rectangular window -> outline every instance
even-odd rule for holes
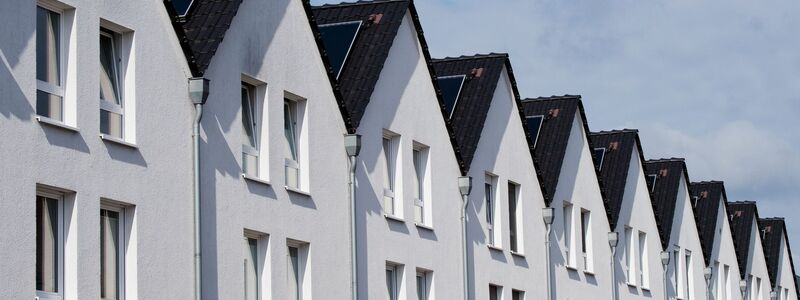
[[[395,300],[399,299],[403,269],[402,265],[387,263],[385,268],[386,278],[386,298],[390,300]]]
[[[524,300],[525,298],[525,293],[524,291],[516,290],[512,290],[512,300]]]
[[[569,203],[565,203],[563,207],[564,225],[564,238],[565,258],[566,266],[570,268],[575,268],[576,263],[575,262],[575,252],[574,246],[575,244],[573,240],[574,238],[573,213],[573,205]]]
[[[123,69],[121,54],[120,34],[101,27],[99,40],[100,46],[99,56],[100,64],[100,129],[101,133],[122,139],[124,134],[123,121],[124,114],[123,81],[121,69]]]
[[[673,273],[673,279],[675,283],[675,290],[677,294],[677,297],[682,299],[684,296],[684,286],[682,276],[681,274],[683,274],[681,261],[683,256],[682,255],[679,247],[675,246],[674,254],[672,259],[674,272]]]
[[[396,193],[397,163],[397,156],[399,140],[399,136],[395,134],[385,131],[383,136],[382,143],[383,165],[384,169],[383,174],[383,195],[384,213],[388,215],[399,215],[398,203],[395,201],[397,197]]]
[[[686,300],[690,300],[692,297],[693,288],[692,267],[692,254],[690,250],[685,250],[685,261],[684,259],[685,265],[684,270],[685,272],[683,277],[685,290],[684,294]]]
[[[414,215],[416,223],[429,225],[431,216],[430,211],[430,205],[425,205],[429,200],[427,196],[427,187],[428,185],[426,176],[428,156],[429,151],[427,147],[421,144],[415,143],[413,153],[413,162],[414,172],[413,176],[414,194]]]
[[[103,205],[100,211],[101,255],[101,270],[100,274],[101,288],[101,299],[106,299],[111,300],[122,299],[124,295],[125,254],[126,244],[125,222],[124,218],[125,214],[124,208],[117,206]]]
[[[431,272],[427,271],[417,271],[416,276],[417,300],[426,300],[430,298],[430,288]]]
[[[594,148],[593,150],[593,154],[596,160],[597,170],[600,171],[602,170],[603,163],[606,150],[606,148],[602,147],[600,148]]]
[[[242,82],[241,87],[242,137],[242,172],[247,176],[255,178],[259,178],[259,114],[259,110],[256,91],[256,87],[248,83]]]
[[[62,68],[63,64],[62,27],[63,26],[61,13],[39,6],[37,6],[36,26],[36,64],[37,94],[36,111],[37,115],[64,122],[64,105],[63,101],[64,95],[63,77],[63,72]]]
[[[301,116],[298,102],[285,97],[283,110],[284,118],[284,143],[285,147],[284,151],[285,155],[284,160],[285,164],[285,185],[290,188],[299,189],[301,185],[301,167],[299,154],[300,142],[299,144],[300,136],[299,131],[303,124],[299,122]]]
[[[264,270],[264,262],[267,261],[266,254],[266,245],[267,237],[265,234],[259,233],[245,229],[243,240],[243,293],[246,300],[257,300],[263,298],[262,275],[269,271]],[[297,287],[299,282],[299,269],[300,257],[299,248],[290,246],[289,249],[289,260],[290,278],[295,279],[290,281],[290,286]],[[297,290],[293,290],[295,296]]]
[[[721,288],[721,295],[720,299],[725,300],[730,300],[729,295],[731,294],[730,287],[730,268],[728,265],[724,265],[723,268],[722,281]]]
[[[658,176],[657,174],[650,174],[652,175],[647,175],[647,182],[649,186],[649,189],[650,193],[653,193]]]
[[[487,174],[485,177],[485,187],[484,191],[485,201],[485,208],[487,228],[487,235],[488,245],[493,246],[499,246],[501,240],[497,237],[499,229],[496,227],[497,223],[496,216],[495,185],[496,177]]]
[[[646,289],[650,289],[649,274],[649,261],[647,247],[647,235],[645,232],[639,231],[638,240],[638,262],[639,276],[642,288]]]
[[[634,243],[633,230],[631,227],[625,226],[625,237],[626,241],[625,248],[625,256],[626,268],[627,284],[632,285],[636,285],[635,268],[635,258]]]
[[[502,299],[502,293],[503,287],[491,284],[489,286],[489,299],[492,300],[498,300]]]
[[[63,296],[63,282],[64,232],[63,226],[64,220],[63,195],[38,191],[36,199],[36,296],[40,299],[61,299]]]
[[[535,116],[530,116],[526,117],[527,128],[530,135],[533,140],[534,148],[536,146],[542,123],[543,123],[544,117],[543,115],[539,115]]]
[[[519,189],[517,184],[510,182],[508,184],[508,194],[509,216],[510,245],[510,251],[520,253],[521,249],[520,235],[517,230],[522,228],[519,223],[518,208],[518,195]]]
[[[752,299],[755,300],[760,300],[761,296],[761,278],[755,277],[755,284],[753,288],[753,293],[754,291]]]
[[[591,216],[590,211],[586,210],[582,210],[581,215],[582,252],[584,263],[584,270],[588,272],[593,272],[593,256],[592,239]]]
[[[287,284],[287,294],[289,299],[296,300],[304,299],[311,296],[310,293],[310,274],[307,273],[309,257],[309,244],[304,242],[300,242],[292,240],[287,240],[287,265],[288,273]]]

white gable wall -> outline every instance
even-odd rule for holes
[[[749,256],[747,268],[748,282],[748,288],[747,295],[753,299],[765,300],[770,299],[771,286],[766,261],[758,227],[755,221],[753,221],[752,225],[750,242],[748,250],[750,254]],[[751,279],[754,277],[761,279],[761,284],[760,293],[756,292],[760,289],[755,288]],[[754,298],[752,298],[754,294],[758,295]]]
[[[680,269],[680,274],[679,278],[685,278],[685,282],[689,283],[689,299],[700,299],[706,297],[706,283],[703,275],[705,266],[700,240],[696,225],[685,178],[681,173],[680,183],[674,217],[670,241],[668,249],[671,254],[670,268],[667,275],[670,276],[671,286],[668,287],[671,296],[680,295],[684,295],[675,291],[675,250],[680,248],[680,255],[678,258]],[[688,273],[685,273],[686,259],[685,261],[686,250],[691,251],[691,268]]]
[[[741,299],[742,296],[739,284],[741,277],[739,269],[729,222],[726,207],[722,201],[726,201],[726,198],[719,202],[719,211],[715,228],[715,236],[714,243],[710,257],[710,261],[714,269],[713,272],[711,288],[712,288],[712,299],[726,300],[727,299]],[[724,278],[724,274],[723,265],[727,265],[729,268],[728,280]],[[725,294],[729,298],[722,298],[722,289],[726,290]],[[716,201],[712,199],[701,199],[700,201]]]
[[[779,267],[777,275],[778,286],[776,290],[781,291],[778,298],[779,300],[788,299],[797,299],[797,292],[795,287],[794,274],[792,271],[792,266],[786,240],[784,237],[781,237],[781,243]]]

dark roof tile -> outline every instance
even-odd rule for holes
[[[645,162],[645,175],[657,175],[654,187],[648,179],[648,186],[652,192],[651,197],[662,244],[663,250],[668,247],[671,236],[675,214],[676,206],[678,199],[681,177],[689,184],[688,174],[684,160],[680,158],[672,158],[668,159],[649,160]]]
[[[694,207],[695,219],[703,250],[706,265],[709,265],[714,243],[717,234],[716,227],[717,220],[720,216],[720,202],[727,206],[726,196],[723,182],[718,181],[691,182],[690,189],[690,193]]]
[[[600,177],[603,183],[604,188],[607,201],[607,208],[611,213],[609,221],[612,229],[616,228],[623,200],[633,150],[637,147],[641,156],[641,150],[639,147],[638,130],[620,130],[590,133],[590,139],[595,148],[606,148],[602,158],[595,157],[595,167],[599,169]]]
[[[784,240],[786,241],[786,246],[789,253],[790,265],[792,269],[792,278],[795,279],[796,275],[794,269],[793,259],[792,255],[785,223],[784,218],[765,218],[760,220],[759,224],[762,237],[762,243],[765,257],[767,264],[772,287],[775,288],[778,283],[777,281],[778,271],[780,267],[781,254],[781,245]]]
[[[753,222],[758,222],[758,212],[755,202],[749,201],[742,201],[738,202],[729,202],[728,206],[728,210],[732,234],[740,272],[744,278],[746,274],[747,263],[752,253],[748,253],[751,239],[755,238],[752,234]]]

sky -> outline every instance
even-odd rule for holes
[[[660,1],[620,0],[597,1],[593,0],[416,0],[416,5],[431,53],[434,58],[495,52],[509,53],[520,93],[524,97],[576,94],[582,95],[590,128],[594,131],[628,128],[639,129],[646,159],[680,157],[686,159],[691,181],[724,180],[729,201],[751,200],[757,202],[760,217],[785,217],[791,241],[795,244],[794,260],[800,263],[800,206],[796,205],[800,183],[800,52],[800,29],[796,16],[800,11],[800,0],[753,1],[682,0]],[[341,1],[312,0],[312,4],[336,3]]]

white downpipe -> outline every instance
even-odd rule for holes
[[[200,212],[200,160],[199,156],[200,136],[200,122],[202,118],[203,110],[203,105],[198,103],[199,104],[195,104],[195,117],[193,127],[193,159],[194,167],[193,171],[194,187],[194,191],[193,195],[194,199],[193,207],[194,221],[194,253],[195,293],[195,300],[202,300],[201,283],[201,255]]]
[[[461,225],[462,254],[462,263],[463,285],[464,289],[463,293],[466,300],[470,299],[469,296],[468,275],[467,256],[466,226],[466,211],[468,204],[468,194],[462,194]]]
[[[351,263],[351,291],[353,300],[358,300],[357,268],[357,253],[356,230],[355,207],[356,191],[355,182],[356,160],[357,156],[354,155],[349,157],[350,163],[349,175],[350,209],[349,208],[350,219]]]
[[[547,300],[554,300],[552,293],[552,285],[551,254],[551,244],[550,239],[552,228],[552,224],[546,224],[546,238],[545,242],[546,256],[546,266],[547,272],[546,276],[546,280]]]

